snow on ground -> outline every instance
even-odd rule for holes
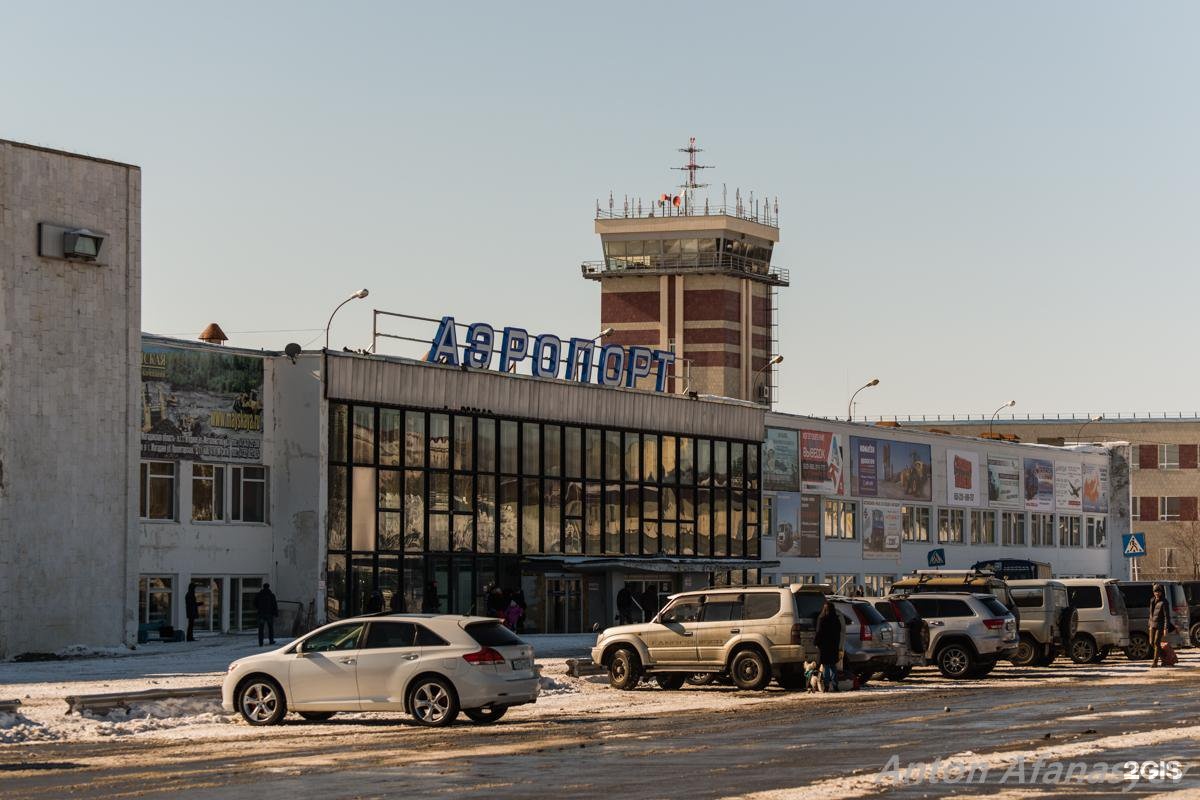
[[[289,734],[288,727],[266,730],[245,725],[238,717],[224,713],[217,700],[187,699],[145,702],[100,716],[67,714],[66,696],[72,695],[220,685],[229,662],[270,648],[259,648],[254,637],[225,636],[184,643],[141,645],[136,651],[63,661],[0,663],[0,699],[16,698],[23,702],[17,714],[0,714],[0,747],[54,740],[104,741],[115,737],[236,739]],[[518,724],[569,715],[609,718],[708,710],[737,711],[765,702],[828,703],[868,702],[898,693],[922,693],[973,686],[1041,685],[1088,680],[1126,687],[1131,681],[1146,682],[1177,670],[1151,670],[1146,662],[1129,662],[1119,655],[1099,665],[1077,666],[1063,659],[1043,670],[1000,667],[985,680],[974,682],[947,681],[930,668],[919,670],[905,683],[871,682],[865,690],[847,694],[820,694],[740,691],[728,686],[688,687],[679,691],[664,691],[649,683],[627,693],[611,689],[605,675],[577,678],[567,675],[566,658],[587,656],[595,634],[557,636],[524,636],[538,654],[542,692],[536,704],[513,708],[506,719]],[[339,714],[332,723],[344,730],[347,723],[405,717],[395,711],[381,714]],[[1200,670],[1200,650],[1183,651],[1178,669]],[[1122,714],[1118,711],[1097,707],[1095,714]]]

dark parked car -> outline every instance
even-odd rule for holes
[[[1180,585],[1183,589],[1189,608],[1191,625],[1190,632],[1190,644],[1194,647],[1200,647],[1200,581],[1181,581]]]
[[[1170,613],[1170,620],[1177,630],[1167,635],[1167,640],[1175,648],[1183,646],[1189,630],[1189,610],[1183,587],[1176,581],[1142,581],[1134,582],[1120,581],[1118,587],[1124,599],[1129,619],[1130,643],[1125,650],[1126,656],[1132,660],[1150,659],[1153,655],[1149,644],[1148,631],[1149,608],[1153,586],[1156,582],[1164,587]]]

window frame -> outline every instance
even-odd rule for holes
[[[164,523],[177,522],[179,517],[179,462],[155,459],[142,459],[139,463],[139,520],[143,522]],[[171,510],[169,516],[150,516],[150,491],[152,482],[156,480],[161,481],[165,480],[170,482],[170,492]],[[152,466],[169,466],[171,471],[170,475],[154,474]]]

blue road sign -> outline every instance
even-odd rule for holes
[[[945,566],[946,562],[945,552],[944,548],[937,548],[929,551],[927,556],[928,560],[928,566],[932,567]]]
[[[1125,535],[1122,535],[1123,555],[1128,558],[1142,557],[1146,555],[1145,534],[1139,532]]]

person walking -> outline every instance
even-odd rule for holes
[[[634,602],[632,594],[628,586],[623,585],[617,595],[616,601],[618,613],[618,622],[622,625],[633,624],[633,616]]]
[[[369,596],[366,609],[367,613],[377,613],[382,612],[384,603],[382,593],[377,589],[372,591]]]
[[[440,606],[438,594],[438,586],[436,580],[427,583],[422,601],[422,613],[433,613],[435,614],[440,612]]]
[[[1151,667],[1165,666],[1162,660],[1162,647],[1166,640],[1166,635],[1170,624],[1168,607],[1163,585],[1155,583],[1152,588],[1152,597],[1149,608],[1148,629],[1149,641],[1152,652],[1152,660]]]
[[[196,587],[194,583],[190,583],[185,597],[186,615],[188,620],[186,636],[186,641],[190,642],[195,641],[194,634],[194,628],[195,622],[199,615],[198,606],[198,601],[195,592]]]
[[[518,624],[522,617],[524,612],[514,598],[510,603],[504,614],[504,624],[511,630],[515,632]]]
[[[826,601],[817,618],[815,630],[815,644],[820,654],[819,663],[822,670],[822,684],[826,691],[837,691],[837,667],[843,644],[843,627],[838,613],[832,602]]]
[[[275,644],[274,620],[278,613],[278,606],[276,598],[270,587],[269,583],[264,583],[262,589],[256,594],[254,602],[258,618],[258,640],[260,648],[264,643],[264,630],[268,635],[268,644]]]

